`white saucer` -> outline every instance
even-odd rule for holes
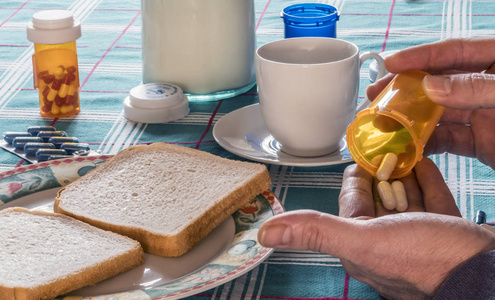
[[[263,163],[292,166],[302,166],[306,167],[335,165],[353,161],[346,144],[345,137],[340,144],[340,150],[327,155],[315,157],[299,157],[290,155],[285,153],[280,150],[280,145],[271,135],[265,127],[261,114],[259,104],[254,104],[234,111],[224,116],[217,121],[213,129],[213,135],[218,144],[228,151],[245,158]]]

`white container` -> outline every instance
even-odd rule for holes
[[[256,45],[254,0],[141,0],[142,24],[143,83],[170,83],[180,86],[189,97],[189,101],[200,100],[216,100],[235,96],[248,90],[255,85],[254,56]]]

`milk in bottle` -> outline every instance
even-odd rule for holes
[[[170,83],[180,86],[189,96],[189,100],[213,100],[223,98],[232,97],[251,88],[255,82],[254,59],[255,46],[254,0],[142,0],[143,83]]]

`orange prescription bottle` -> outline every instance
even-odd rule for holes
[[[399,73],[368,107],[356,115],[356,119],[349,125],[346,132],[349,151],[355,162],[376,177],[376,173],[382,159],[387,153],[393,153],[397,155],[398,161],[395,168],[390,175],[390,179],[400,178],[409,174],[417,162],[422,159],[424,146],[430,137],[446,107],[437,105],[427,98],[422,89],[422,80],[428,73],[415,70]]]
[[[60,118],[72,116],[78,114],[80,110],[79,89],[79,73],[76,46],[76,41],[81,35],[81,25],[79,21],[74,19],[72,12],[65,10],[48,10],[35,13],[32,17],[32,21],[27,24],[27,38],[34,43],[34,54],[32,58],[33,64],[33,78],[34,88],[38,89],[40,110],[41,115],[45,117],[56,118]]]

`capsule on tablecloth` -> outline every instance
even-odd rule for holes
[[[32,143],[30,142],[37,143],[42,143],[43,141],[44,140],[40,137],[34,137],[30,136],[32,137],[17,137],[13,139],[12,144],[16,149],[23,149],[26,143]]]
[[[28,126],[27,132],[31,134],[33,136],[37,136],[37,134],[41,131],[56,131],[56,128],[53,126],[30,126],[29,128]]]
[[[24,145],[24,153],[27,155],[35,155],[38,150],[43,149],[55,149],[55,145],[51,143],[43,143],[33,142],[29,142]]]
[[[44,142],[48,142],[51,137],[67,137],[67,133],[64,131],[42,131],[38,132],[37,136],[43,139]]]
[[[12,144],[13,140],[17,137],[32,137],[32,135],[30,133],[26,132],[5,132],[3,137],[4,141],[8,143],[8,144]]]
[[[73,154],[77,152],[85,152],[90,150],[90,148],[89,144],[85,143],[76,143],[66,142],[68,143],[63,143],[59,148],[64,150],[69,154]]]
[[[65,150],[59,149],[39,149],[36,153],[36,159],[39,161],[44,161],[48,160],[49,157],[53,155],[67,155],[67,153]]]
[[[60,136],[53,136],[49,138],[48,142],[54,144],[56,148],[61,148],[61,145],[65,143],[79,143],[79,142],[78,138],[74,137]]]

